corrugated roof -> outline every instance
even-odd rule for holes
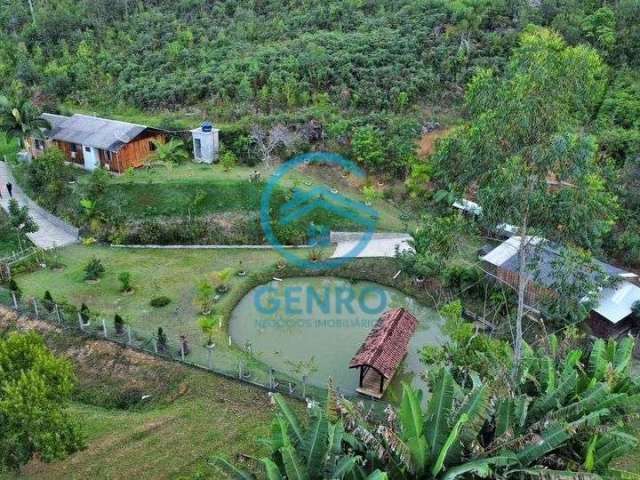
[[[410,338],[414,333],[418,323],[417,319],[410,313],[403,308],[386,311],[379,319],[350,363],[349,368],[355,368],[363,366],[371,366],[386,378],[391,378],[400,363],[406,354]]]
[[[640,288],[623,280],[619,285],[604,289],[598,294],[599,304],[593,309],[614,324],[631,314],[631,307],[635,301],[640,299],[635,296],[640,294]],[[559,248],[545,240],[534,238],[530,242],[535,246],[530,259],[531,264],[527,265],[525,269],[531,280],[548,287],[552,286],[558,267],[557,263],[560,253]],[[521,237],[516,236],[508,239],[486,255],[480,258],[504,270],[519,273],[520,259],[518,255],[521,243]],[[591,273],[595,276],[603,272],[610,276],[621,279],[638,277],[637,275],[600,261],[594,259],[594,266],[598,267]]]
[[[116,151],[129,142],[149,127],[141,125],[80,114],[75,114],[71,117],[64,117],[43,113],[43,117],[50,121],[53,127],[47,135],[52,139],[69,143],[73,143],[111,151]],[[49,118],[54,119],[53,123]]]
[[[612,288],[604,289],[600,294],[599,304],[593,310],[614,324],[619,322],[631,314],[634,303],[640,301],[640,288],[627,281],[624,281]]]
[[[40,116],[44,119],[49,123],[51,127],[48,131],[50,132],[55,129],[59,127],[62,123],[66,122],[70,117],[56,114],[44,113]]]

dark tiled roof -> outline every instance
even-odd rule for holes
[[[407,352],[409,341],[417,327],[418,321],[414,316],[403,308],[386,311],[379,319],[350,363],[349,368],[355,368],[363,366],[371,366],[386,378],[391,378]]]

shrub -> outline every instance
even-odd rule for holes
[[[84,269],[85,273],[85,280],[96,280],[106,271],[100,260],[96,257],[92,257]]]
[[[220,161],[223,168],[226,173],[238,164],[238,160],[236,156],[233,151],[227,150],[221,155],[221,159]]]
[[[129,272],[121,272],[118,277],[119,282],[120,280],[121,286],[121,291],[124,292],[128,292],[132,290],[132,288],[130,282],[131,276]]]
[[[210,283],[205,280],[203,280],[198,283],[196,287],[197,291],[195,302],[199,308],[201,313],[209,313],[213,305],[213,296],[214,290]]]
[[[124,331],[124,327],[125,323],[123,319],[119,314],[115,314],[114,317],[114,327],[117,335],[118,334],[122,334]]]
[[[83,324],[85,324],[89,323],[91,315],[91,313],[88,307],[85,303],[81,304],[80,312],[80,316],[82,320]]]
[[[43,303],[48,312],[52,312],[54,307],[54,301],[51,294],[47,289],[44,294],[43,301]]]
[[[231,268],[226,268],[214,274],[214,282],[216,286],[216,291],[219,293],[223,293],[227,292],[229,288],[228,284],[230,280],[234,273],[234,270]]]
[[[18,299],[19,298],[20,298],[22,292],[21,290],[14,279],[11,279],[8,284],[10,291],[14,293]]]
[[[166,351],[167,350],[168,342],[166,334],[164,332],[162,327],[158,327],[157,336],[157,342],[158,350],[162,352]]]
[[[166,296],[161,296],[153,298],[150,302],[151,307],[159,308],[163,307],[167,305],[171,302],[171,299]]]

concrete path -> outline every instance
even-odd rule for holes
[[[27,234],[28,238],[38,247],[45,249],[60,247],[72,244],[78,242],[78,230],[42,208],[29,198],[16,183],[6,162],[0,160],[0,190],[2,197],[0,204],[5,211],[8,211],[9,196],[5,185],[9,182],[13,184],[13,197],[17,200],[20,205],[27,205],[31,216],[38,225],[40,229],[34,233]]]
[[[408,242],[412,237],[404,233],[374,233],[362,251],[356,255],[357,258],[374,257],[394,257],[397,251],[412,251],[413,249]],[[363,234],[359,232],[331,232],[331,243],[336,243],[336,248],[331,258],[348,258],[353,256],[351,253],[361,239]]]

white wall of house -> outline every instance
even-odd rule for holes
[[[87,170],[92,171],[96,169],[100,166],[99,154],[97,149],[93,147],[83,145],[82,147],[84,160],[84,168]]]

